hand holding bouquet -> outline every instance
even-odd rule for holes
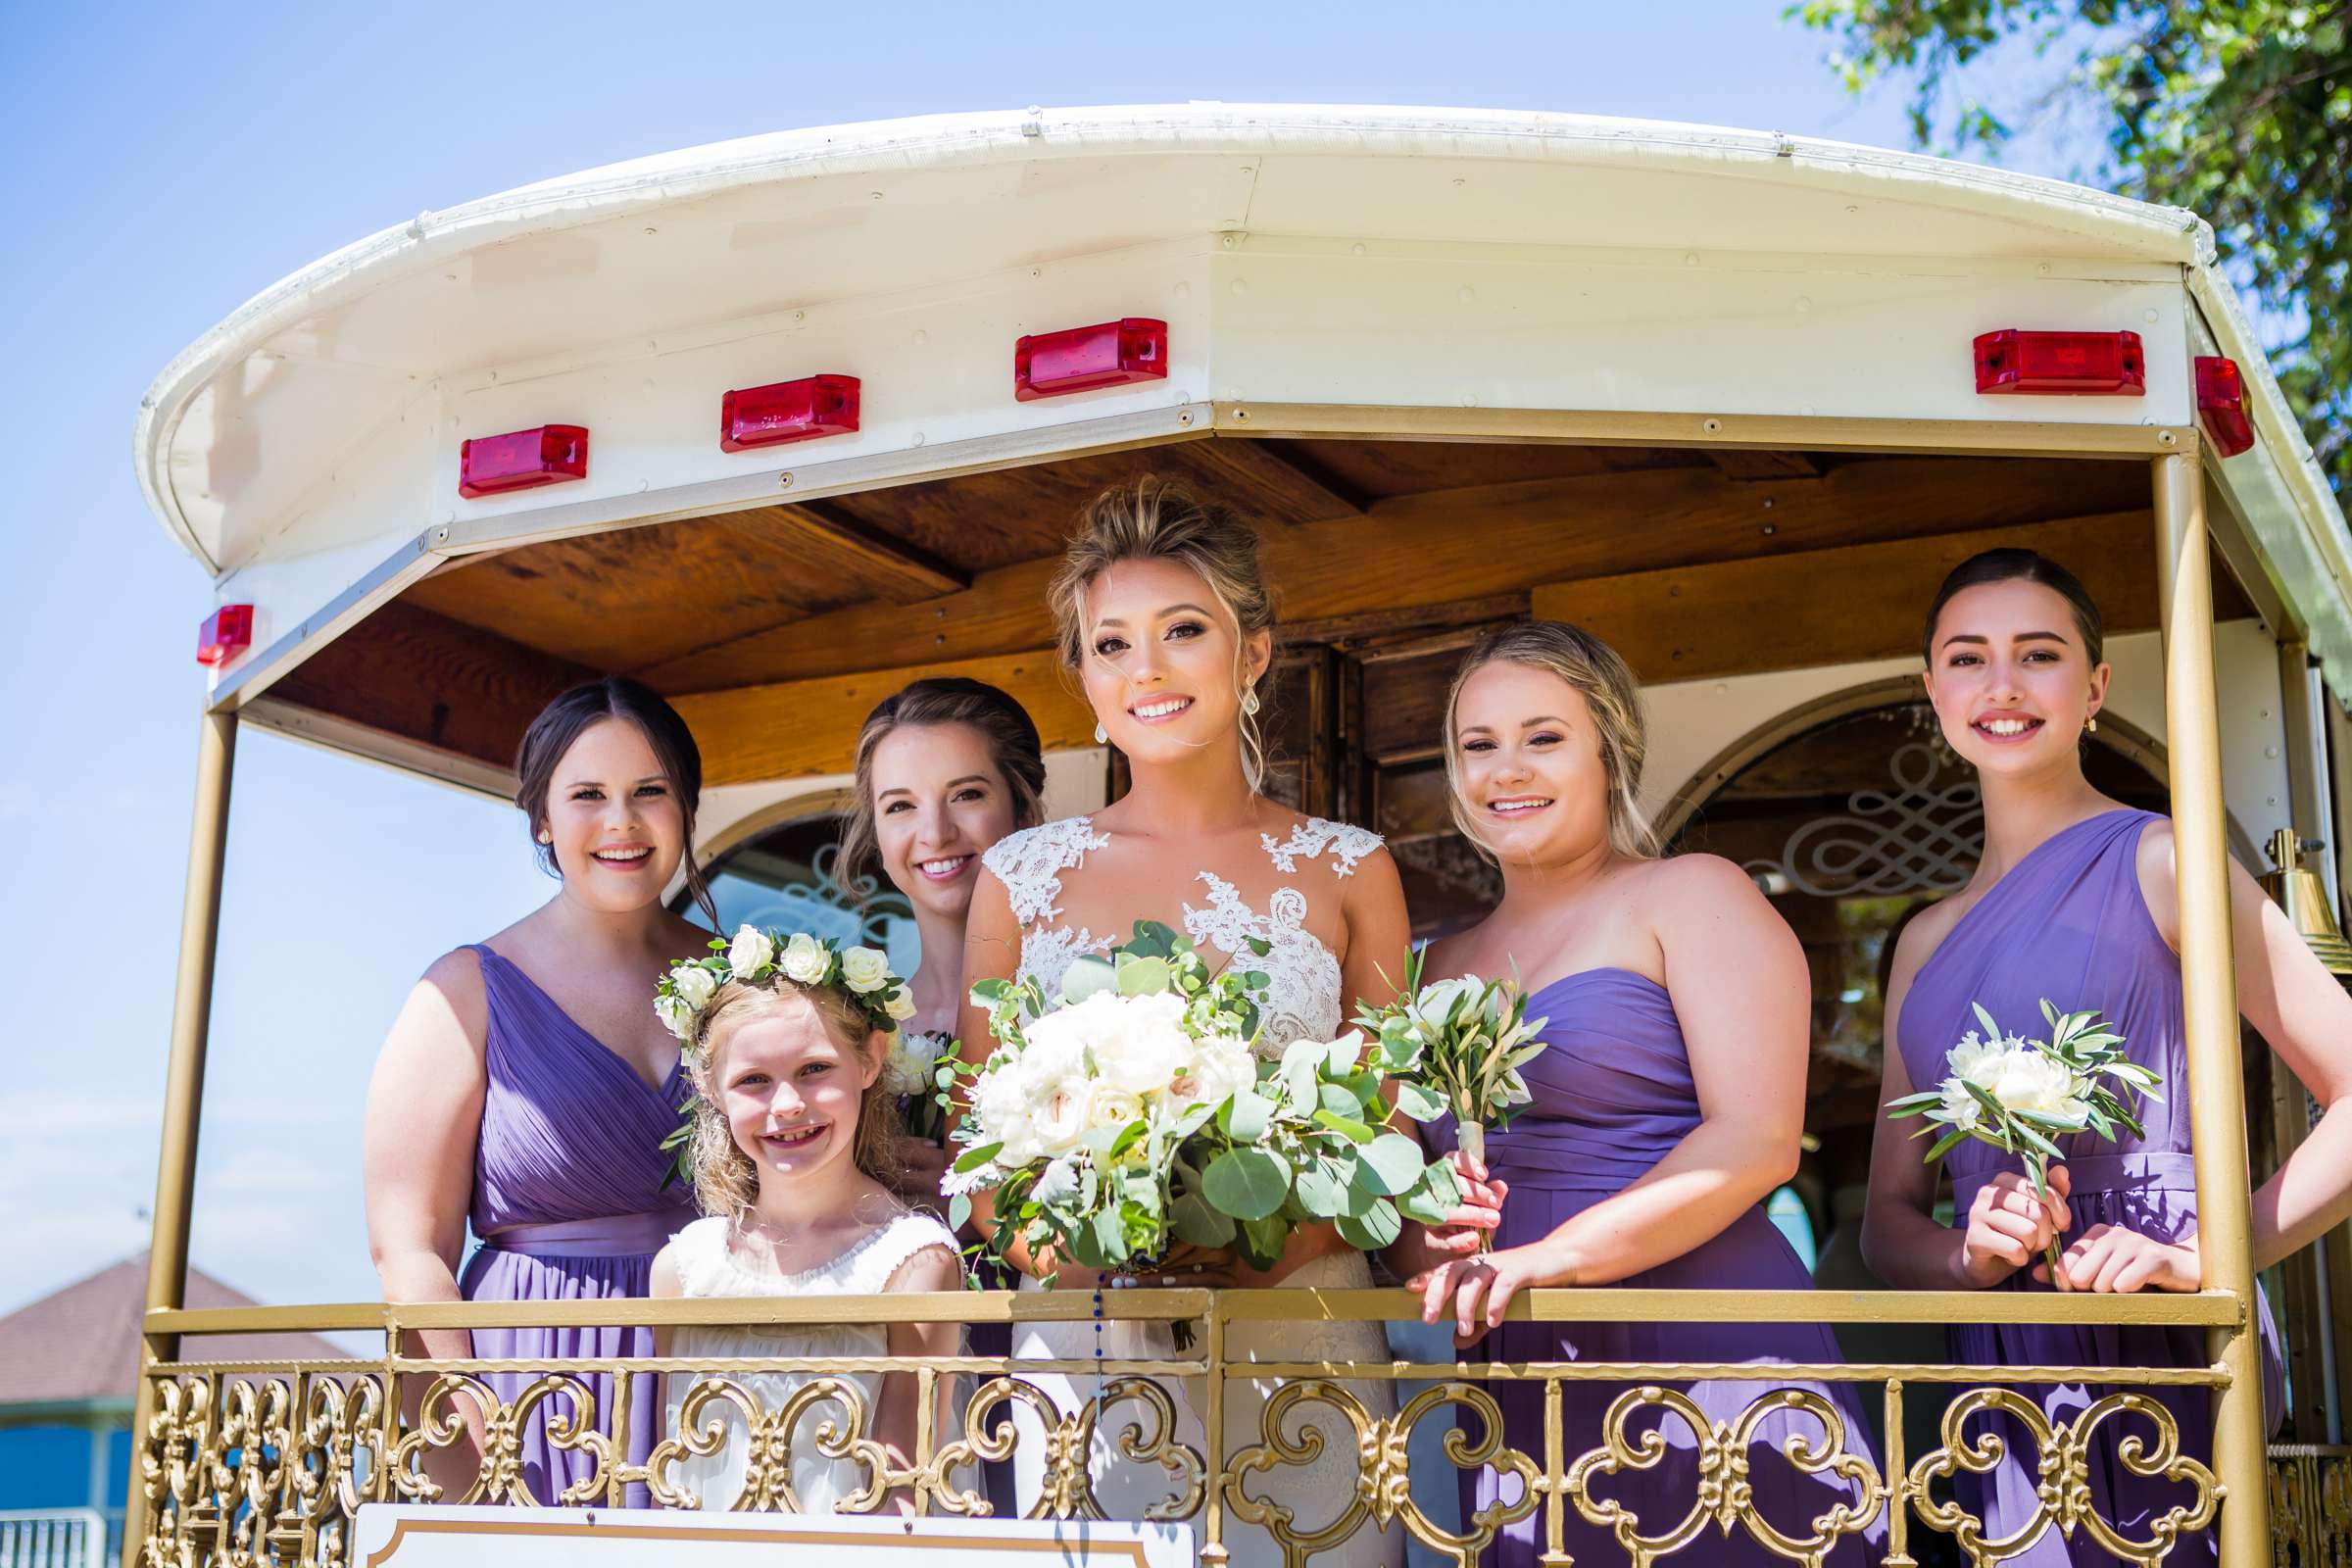
[[[1969,1030],[1946,1056],[1951,1071],[1939,1086],[1893,1101],[1886,1108],[1889,1120],[1923,1115],[1927,1125],[1944,1128],[1923,1157],[1932,1164],[1972,1137],[2020,1158],[2038,1200],[2050,1206],[2049,1162],[2063,1157],[2052,1135],[2092,1133],[2113,1140],[2119,1126],[2139,1137],[2144,1132],[2134,1113],[2137,1097],[2159,1100],[2156,1073],[2127,1057],[2122,1038],[2092,1010],[2060,1014],[2046,998],[2040,1004],[2051,1037],[2046,1043],[2004,1034],[1984,1006],[1972,1004],[1983,1031]],[[2045,1260],[2053,1285],[2067,1289],[2054,1236],[2045,1247]]]

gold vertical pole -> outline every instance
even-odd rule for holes
[[[177,967],[146,1292],[148,1311],[184,1307],[192,1194],[212,996],[237,719],[233,710],[205,713],[199,740],[196,788]],[[123,1568],[136,1568],[149,1523],[149,1506],[139,1471],[154,1406],[152,1380],[145,1368],[179,1353],[175,1335],[143,1335],[142,1371],[135,1396],[122,1554]]]
[[[2227,1491],[2219,1526],[2221,1568],[2255,1568],[2269,1561],[2265,1417],[2257,1337],[2251,1330],[2254,1285],[2248,1159],[2240,1061],[2214,645],[2210,550],[2200,466],[2193,436],[2182,437],[2190,449],[2154,460],[2154,496],[2164,632],[2171,806],[2174,820],[2191,1127],[2204,1289],[2230,1291],[2238,1305],[2234,1323],[2209,1331],[2212,1352],[2231,1379],[2215,1396],[2214,1469]]]
[[[1884,1418],[1884,1494],[1888,1511],[1887,1547],[1883,1568],[1916,1568],[1915,1561],[1907,1551],[1908,1515],[1910,1502],[1903,1426],[1903,1397],[1906,1386],[1898,1379],[1889,1379],[1885,1388]]]
[[[1212,1291],[1204,1324],[1206,1368],[1204,1423],[1207,1480],[1203,1509],[1203,1539],[1198,1560],[1217,1568],[1229,1561],[1229,1549],[1222,1541],[1226,1453],[1223,1436],[1225,1396],[1226,1315],[1222,1291]]]

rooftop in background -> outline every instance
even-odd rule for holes
[[[120,1405],[127,1411],[137,1380],[141,1321],[145,1303],[147,1256],[140,1252],[0,1318],[0,1423],[10,1418],[12,1406]],[[226,1336],[204,1341],[205,1355],[214,1359],[309,1360],[345,1358],[348,1352],[310,1333]],[[189,1269],[186,1304],[192,1308],[243,1307],[258,1302],[198,1269]]]

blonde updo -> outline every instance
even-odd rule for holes
[[[1468,678],[1490,663],[1506,662],[1551,673],[1583,696],[1597,734],[1606,782],[1608,838],[1613,851],[1632,858],[1654,858],[1661,853],[1655,831],[1637,801],[1647,743],[1637,678],[1622,657],[1609,645],[1580,627],[1556,621],[1533,620],[1491,632],[1468,652],[1448,690],[1445,711],[1445,754],[1450,812],[1457,827],[1490,863],[1496,858],[1481,837],[1480,824],[1466,804],[1456,741],[1456,707]]]
[[[1185,489],[1152,474],[1102,492],[1081,511],[1049,593],[1062,662],[1076,672],[1087,658],[1086,597],[1093,584],[1112,566],[1128,561],[1160,560],[1180,564],[1201,578],[1236,631],[1236,691],[1245,700],[1255,690],[1246,668],[1249,638],[1275,627],[1275,601],[1260,562],[1257,531],[1237,512],[1219,504],[1203,502]],[[1246,774],[1252,791],[1260,787],[1267,758],[1256,715],[1244,710],[1241,723]]]
[[[862,1058],[873,1047],[867,1015],[846,991],[834,986],[802,986],[778,972],[755,982],[730,980],[720,986],[699,1015],[687,1054],[694,1092],[690,1161],[697,1204],[704,1213],[733,1218],[751,1208],[758,1193],[758,1168],[754,1158],[734,1141],[723,1103],[724,1060],[728,1045],[745,1023],[785,1013],[792,999],[808,1003],[834,1041]],[[888,1187],[901,1175],[897,1152],[901,1125],[886,1062],[863,1093],[852,1153],[857,1169]]]

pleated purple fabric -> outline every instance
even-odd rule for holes
[[[1947,1052],[1978,1025],[1971,1004],[1982,1004],[2007,1033],[2043,1036],[2042,1000],[2067,1012],[2094,1007],[2123,1034],[2130,1056],[2161,1076],[2163,1103],[2142,1102],[2145,1138],[2062,1137],[2075,1234],[2105,1222],[2173,1243],[2196,1231],[2180,964],[2152,920],[2137,880],[2136,848],[2152,813],[2120,808],[2066,827],[2034,850],[1969,909],[1920,969],[1900,1009],[1898,1045],[1914,1087],[1933,1088],[1948,1073]],[[2165,1367],[2209,1365],[2202,1329],[2156,1326],[1957,1325],[1948,1331],[1952,1358],[1962,1363]],[[2148,1540],[2151,1520],[2195,1498],[2186,1485],[2134,1476],[2122,1463],[2125,1441],[2155,1442],[2152,1423],[2119,1413],[2094,1428],[2088,1454],[2091,1494],[2098,1512],[2130,1539]],[[1985,1520],[1985,1540],[1995,1543],[2025,1527],[2037,1507],[2036,1445],[2023,1424],[2009,1417],[1978,1415],[1966,1430],[1997,1432],[2005,1452],[1988,1475],[1958,1477],[1962,1501]],[[1961,1218],[1983,1183],[2020,1162],[1972,1139],[1945,1159]],[[2183,1452],[2210,1463],[2211,1400],[2203,1390],[2151,1390],[2180,1423]],[[2071,1543],[2051,1529],[2010,1561],[2031,1568],[2116,1563],[2082,1531]],[[2055,1422],[2071,1421],[2112,1389],[2081,1385],[2021,1387]],[[2259,1300],[2266,1398],[2274,1423],[2282,1412],[2282,1372],[2276,1331],[2266,1303]],[[2212,1532],[2181,1540],[2168,1563],[2212,1562],[2216,1549]],[[2001,1289],[2049,1292],[2027,1271],[2012,1274]]]
[[[461,1290],[466,1300],[554,1300],[645,1296],[654,1255],[669,1237],[696,1217],[689,1192],[665,1183],[671,1160],[659,1145],[675,1127],[690,1092],[680,1065],[656,1089],[568,1015],[520,969],[486,946],[475,945],[488,1001],[487,1082],[469,1222],[482,1243],[463,1271]],[[654,1348],[648,1329],[527,1329],[475,1331],[474,1355],[553,1362],[569,1357],[648,1356]],[[534,1502],[552,1504],[595,1471],[593,1457],[549,1443],[549,1416],[561,1426],[576,1413],[561,1394],[542,1400],[523,1428],[523,1479]],[[633,1409],[625,1448],[632,1462],[642,1462],[657,1440],[662,1408],[651,1376],[631,1380]],[[612,1378],[583,1378],[593,1396],[598,1428],[611,1432]],[[500,1399],[513,1400],[533,1377],[502,1374],[489,1379]],[[643,1487],[632,1487],[628,1505],[645,1506]]]
[[[1528,1004],[1550,1047],[1523,1070],[1533,1097],[1507,1128],[1488,1134],[1487,1162],[1509,1186],[1494,1246],[1499,1250],[1533,1243],[1643,1175],[1697,1126],[1701,1116],[1685,1041],[1670,995],[1647,977],[1617,967],[1568,975],[1536,993]],[[1472,1353],[1494,1361],[1834,1363],[1845,1359],[1824,1325],[1642,1322],[1542,1323],[1506,1323]],[[1866,1507],[1858,1483],[1804,1472],[1788,1461],[1790,1443],[1825,1446],[1825,1422],[1810,1412],[1777,1412],[1757,1422],[1744,1455],[1758,1514],[1785,1538],[1801,1542],[1838,1506]],[[1787,1240],[1758,1204],[1689,1252],[1617,1283],[1643,1289],[1809,1290],[1812,1279]],[[1655,1442],[1654,1464],[1592,1477],[1590,1493],[1636,1515],[1642,1537],[1668,1532],[1719,1479],[1700,1474],[1698,1441],[1686,1416],[1637,1409],[1623,1429],[1635,1446]],[[1851,1385],[1768,1380],[1664,1383],[1690,1397],[1710,1424],[1732,1421],[1777,1388],[1801,1389],[1827,1399],[1841,1423],[1844,1449],[1877,1460]],[[1607,1411],[1629,1384],[1572,1381],[1562,1385],[1565,1450],[1570,1457],[1601,1446]],[[1542,1383],[1496,1379],[1486,1386],[1502,1410],[1507,1444],[1542,1460],[1544,1449]],[[1785,1564],[1739,1525],[1726,1537],[1709,1527],[1686,1554],[1708,1564]],[[1613,1533],[1570,1511],[1564,1544],[1579,1568],[1628,1562],[1629,1554]],[[1512,1524],[1481,1561],[1529,1568],[1544,1560],[1544,1514]],[[1834,1568],[1861,1568],[1884,1552],[1884,1512],[1866,1530],[1843,1538],[1823,1559]],[[1463,1474],[1463,1514],[1520,1496],[1519,1485],[1489,1469]],[[1452,1123],[1433,1123],[1433,1143],[1455,1147]]]

